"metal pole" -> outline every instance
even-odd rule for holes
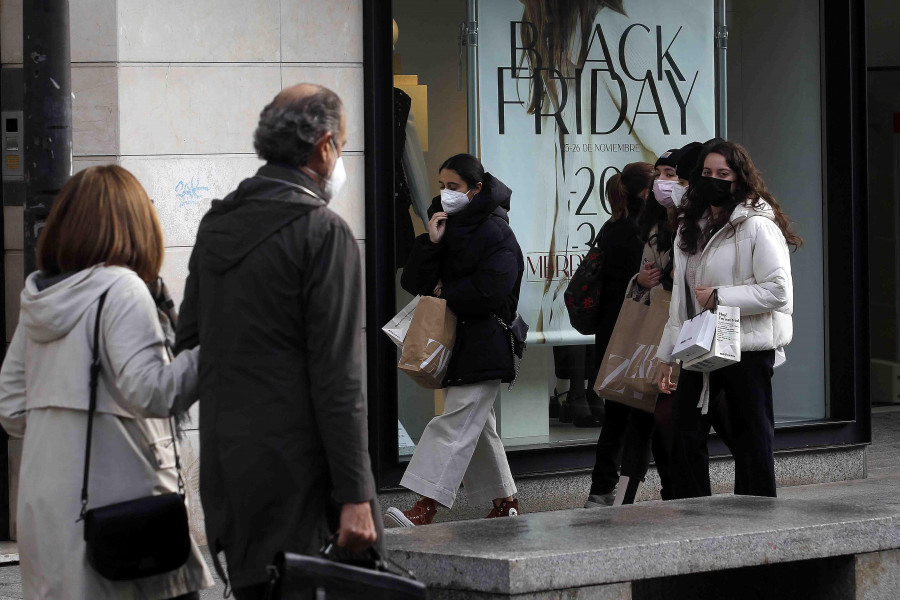
[[[726,0],[716,0],[715,19],[716,17],[715,30],[716,64],[717,70],[717,93],[718,136],[727,139],[728,135],[727,126],[728,121],[727,82],[727,62],[728,30],[726,18]]]
[[[479,156],[479,132],[478,87],[478,60],[477,0],[468,0],[467,5],[467,33],[466,37],[467,53],[467,106],[468,138],[469,154]]]
[[[69,0],[29,0],[23,3],[24,129],[27,134],[24,140],[25,192],[24,217],[24,257],[26,275],[36,269],[35,254],[38,237],[57,193],[72,173],[72,105],[69,28]]]

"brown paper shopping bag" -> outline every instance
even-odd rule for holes
[[[659,391],[656,382],[660,365],[656,355],[662,333],[668,319],[671,293],[660,289],[653,290],[650,306],[627,297],[624,301],[598,374],[594,389],[598,396],[653,413]],[[677,376],[677,368],[673,378]]]
[[[456,337],[456,317],[448,307],[445,300],[432,297],[422,297],[417,305],[403,344],[403,348],[398,368],[411,377],[421,386],[430,389],[439,389],[446,374]]]

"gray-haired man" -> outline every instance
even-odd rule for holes
[[[254,142],[258,155],[268,163],[223,200],[215,201],[200,225],[181,308],[176,350],[200,345],[201,445],[201,495],[211,553],[225,552],[230,581],[238,600],[265,596],[266,566],[279,550],[313,554],[337,526],[340,545],[358,552],[375,543],[377,535],[371,506],[375,493],[368,449],[366,407],[361,378],[361,266],[357,244],[347,224],[326,206],[346,179],[340,152],[345,142],[345,116],[339,97],[325,87],[303,84],[284,90],[262,111]]]

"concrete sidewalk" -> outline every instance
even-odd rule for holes
[[[826,501],[851,505],[867,505],[893,511],[900,518],[900,407],[876,408],[873,412],[873,444],[868,448],[867,460],[869,477],[863,480],[780,488],[778,492],[779,498],[788,499]],[[18,600],[23,598],[18,565],[0,567],[0,600]],[[201,592],[201,599],[206,600],[221,598],[225,587],[217,580],[217,587]]]

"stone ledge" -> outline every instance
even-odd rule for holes
[[[846,446],[823,449],[781,452],[776,454],[776,479],[779,489],[794,486],[862,479],[866,478],[866,446]],[[517,479],[518,497],[526,514],[584,507],[590,485],[590,473],[565,473],[546,476],[534,476]],[[486,515],[491,507],[471,504],[462,488],[452,510],[439,509],[435,522],[445,522],[466,519],[480,519]],[[730,456],[711,459],[710,475],[713,494],[732,493],[734,477],[734,461]],[[420,497],[412,492],[403,490],[379,493],[379,501],[383,509],[393,506],[403,509],[409,508]],[[636,499],[639,502],[659,499],[660,482],[655,468],[651,467]]]
[[[650,502],[632,506],[561,511],[526,515],[516,518],[439,524],[415,529],[392,530],[386,539],[392,558],[414,571],[422,581],[439,588],[511,595],[585,587],[761,565],[826,558],[900,548],[900,531],[895,510],[856,503],[726,496],[668,502]]]

